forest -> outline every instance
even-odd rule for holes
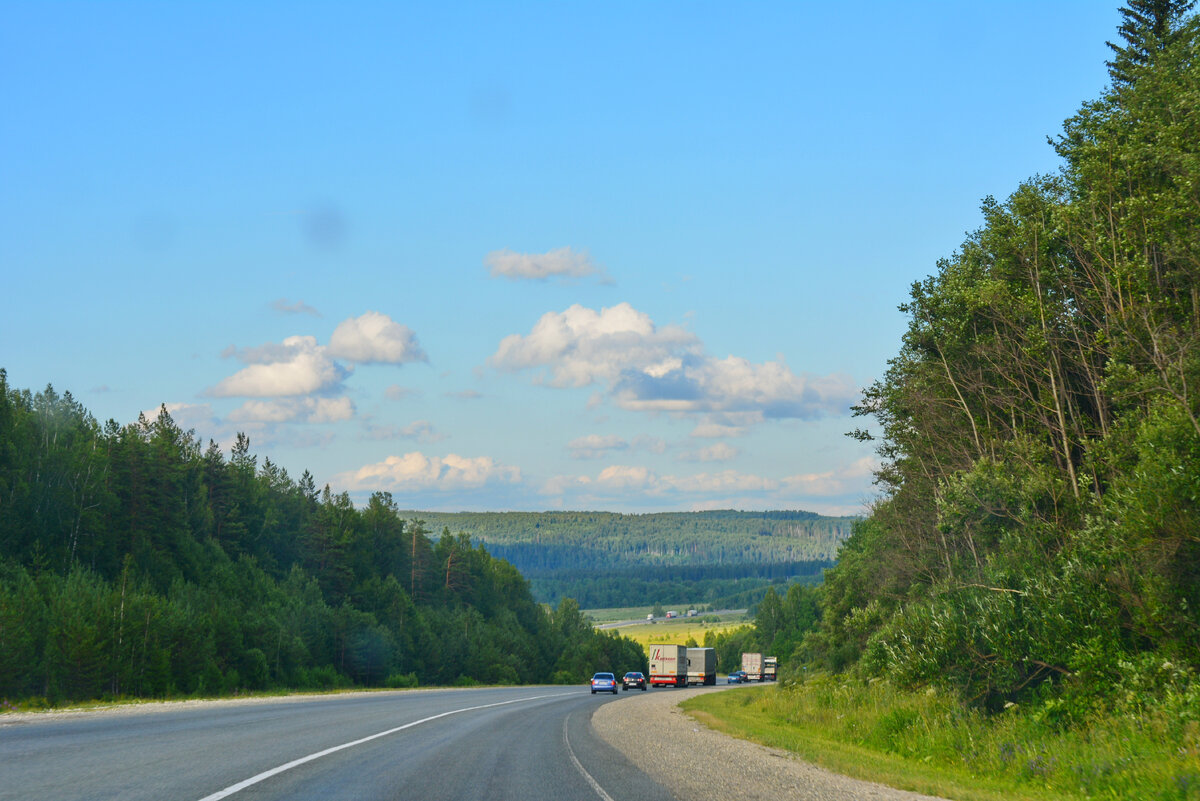
[[[820,622],[804,643],[805,657],[835,670],[852,669],[908,687],[942,686],[984,711],[1032,703],[1060,722],[1158,704],[1173,726],[1195,726],[1200,714],[1200,368],[1200,25],[1188,2],[1139,0],[1124,7],[1107,89],[1072,115],[1052,143],[1062,162],[1058,173],[1031,177],[1003,200],[984,200],[982,225],[928,277],[914,283],[903,307],[908,327],[885,375],[868,388],[857,410],[865,424],[854,436],[874,442],[884,463],[876,478],[881,495],[824,577]]]
[[[832,565],[843,542],[849,537],[855,518],[825,516],[798,510],[760,511],[716,510],[635,515],[604,512],[560,512],[448,513],[405,511],[403,517],[425,520],[432,527],[466,532],[494,555],[511,562],[530,582],[536,599],[553,605],[566,596],[576,599],[584,609],[649,605],[656,603],[705,605],[738,609],[758,602],[769,585],[785,591],[788,581],[818,581],[822,570]]]
[[[596,632],[573,600],[564,599],[552,611],[536,601],[520,572],[462,533],[433,533],[420,521],[403,519],[388,493],[375,493],[361,509],[328,487],[318,488],[307,470],[296,480],[266,457],[260,462],[241,435],[227,457],[212,440],[206,445],[176,425],[164,406],[154,418],[123,426],[111,421],[102,426],[67,392],[15,390],[0,368],[0,700],[32,704],[103,698],[225,694],[252,690],[539,682],[582,683],[593,671],[642,669],[645,656],[632,640]]]

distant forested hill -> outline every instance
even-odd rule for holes
[[[399,513],[406,519],[421,520],[432,531],[462,532],[485,545],[489,553],[509,561],[528,578],[538,600],[555,604],[562,597],[574,597],[584,608],[664,603],[754,602],[768,586],[797,579],[816,580],[822,568],[832,565],[843,541],[849,537],[855,517],[825,517],[807,511],[716,511],[632,515],[603,512],[560,512],[448,513],[409,511]]]

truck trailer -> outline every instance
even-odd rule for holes
[[[760,653],[750,653],[744,652],[742,655],[741,668],[746,674],[746,681],[763,681],[763,655]]]
[[[763,659],[763,676],[766,681],[774,681],[777,679],[778,667],[778,662],[777,657],[771,656],[765,656]]]
[[[687,684],[716,685],[716,678],[717,656],[714,648],[697,647],[693,648],[689,647],[686,651],[687,657]]]
[[[650,686],[667,686],[686,687],[688,682],[688,649],[684,646],[669,644],[650,644],[649,649],[649,680]]]

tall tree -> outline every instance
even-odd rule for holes
[[[1106,62],[1114,85],[1119,86],[1133,83],[1137,69],[1150,63],[1156,54],[1166,48],[1176,37],[1179,22],[1195,4],[1196,0],[1130,0],[1128,4],[1120,9],[1123,21],[1118,30],[1124,43],[1105,42],[1115,54],[1113,60]]]

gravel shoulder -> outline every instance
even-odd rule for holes
[[[658,690],[628,694],[621,701],[597,707],[591,721],[597,734],[655,781],[670,789],[678,800],[736,798],[740,801],[795,799],[806,801],[839,801],[851,799],[870,799],[874,801],[941,801],[934,798],[836,774],[796,758],[793,754],[719,733],[690,718],[677,707],[680,702],[703,692],[738,691],[742,688],[698,688]]]

